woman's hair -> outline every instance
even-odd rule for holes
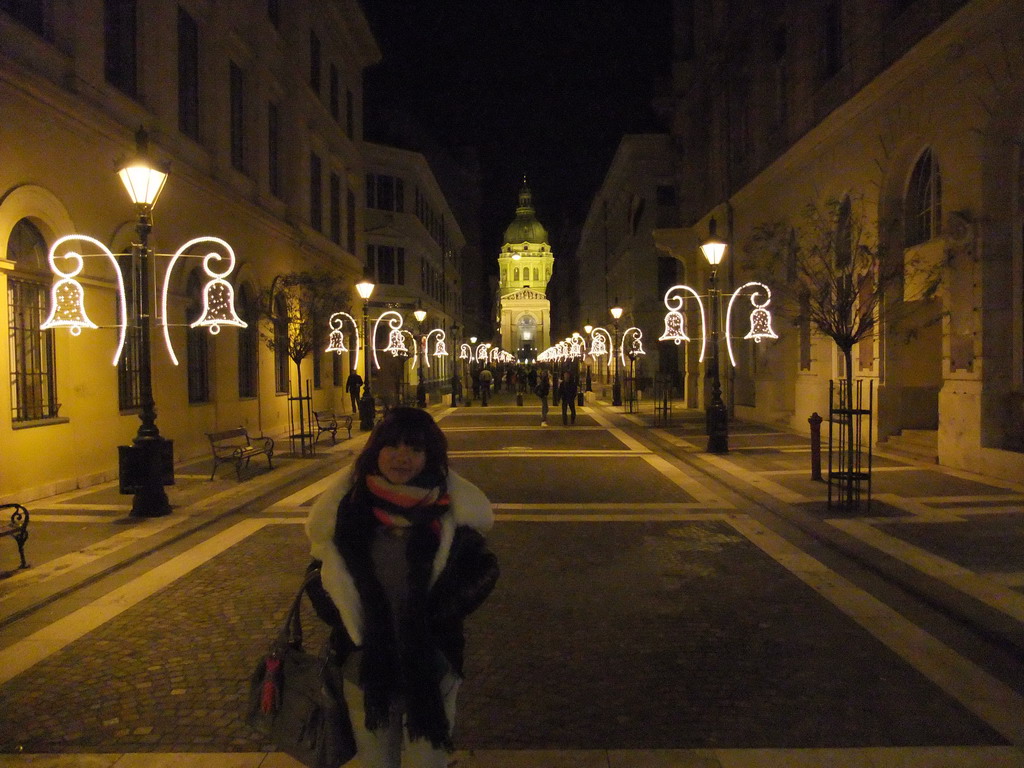
[[[357,483],[367,476],[378,472],[378,458],[382,448],[403,444],[425,452],[426,456],[425,473],[443,480],[448,474],[447,438],[429,413],[416,407],[393,407],[374,428],[364,449],[356,460],[354,466],[354,477]]]

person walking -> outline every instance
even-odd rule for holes
[[[498,580],[499,566],[484,537],[494,520],[491,504],[482,491],[448,467],[447,438],[427,411],[409,407],[395,407],[377,424],[349,474],[332,484],[315,502],[305,525],[315,566],[318,560],[321,578],[310,591],[318,614],[331,625],[331,650],[342,667],[344,690],[360,759],[366,768],[445,768],[450,750],[457,692],[463,675],[464,619],[484,602]]]
[[[566,371],[562,375],[562,380],[559,386],[559,396],[563,421],[563,425],[575,424],[576,408],[577,384],[570,372]],[[567,412],[567,411],[571,411],[571,421]]]
[[[487,406],[489,403],[492,382],[494,377],[490,369],[486,367],[480,372],[480,389],[482,406]]]
[[[364,382],[361,377],[356,371],[352,371],[349,375],[346,381],[346,390],[350,396],[352,412],[357,414],[360,395],[360,391]]]
[[[550,379],[547,371],[543,370],[539,375],[535,389],[536,395],[540,398],[541,404],[541,426],[548,426],[547,420],[548,410],[548,397],[550,393]]]

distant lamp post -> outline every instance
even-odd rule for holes
[[[370,299],[375,289],[375,284],[368,269],[362,279],[355,287],[358,294],[363,301],[363,330],[364,384],[362,397],[359,402],[360,426],[361,431],[370,431],[373,427],[375,419],[375,404],[374,397],[371,391],[371,357],[368,347],[370,340],[368,330],[368,312]]]
[[[711,398],[706,414],[706,430],[708,437],[707,449],[709,453],[728,453],[728,411],[722,399],[722,394],[719,364],[719,346],[718,317],[719,291],[717,285],[717,269],[723,258],[726,250],[726,243],[716,238],[716,221],[712,218],[709,224],[709,237],[700,247],[711,268],[709,287],[709,295],[711,324],[711,358],[708,374],[711,380]]]
[[[622,400],[620,370],[621,366],[616,358],[613,386],[612,406],[622,406]],[[619,345],[619,320],[623,313],[623,309],[618,304],[616,299],[616,305],[610,309],[610,313],[613,319],[614,334],[613,349],[613,353]]]
[[[417,322],[417,329],[418,335],[416,339],[417,355],[417,406],[421,408],[426,408],[426,385],[424,379],[424,367],[423,362],[426,355],[426,349],[425,338],[422,333],[422,325],[428,313],[422,307],[418,302],[417,309],[412,313]]]

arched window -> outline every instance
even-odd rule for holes
[[[927,241],[937,236],[941,225],[941,178],[939,166],[931,149],[927,148],[921,155],[913,169],[905,200],[905,247],[910,247]]]
[[[256,397],[258,393],[258,314],[255,296],[248,283],[239,287],[237,304],[240,317],[247,323],[247,327],[238,329],[238,394],[240,398]]]
[[[186,327],[188,398],[189,403],[201,403],[208,402],[210,398],[209,331],[201,326],[196,328]],[[199,270],[193,270],[189,275],[186,291],[186,326],[200,318],[202,311],[202,282]]]
[[[519,282],[520,278],[520,271],[518,267],[517,266],[514,270],[513,277],[513,281],[515,282]]]
[[[10,393],[12,422],[26,422],[57,417],[60,405],[57,401],[54,340],[53,330],[39,330],[44,321],[52,275],[47,267],[47,245],[39,229],[27,219],[21,219],[14,225],[8,241],[7,258],[16,264],[7,281],[8,298]]]
[[[539,277],[539,269],[536,267],[534,267],[533,272],[533,281],[538,282],[540,278]]]
[[[289,393],[288,354],[288,318],[287,303],[284,297],[279,294],[274,299],[274,312],[275,316],[274,327],[275,384],[276,393]]]

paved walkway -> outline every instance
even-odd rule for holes
[[[204,751],[202,741],[189,741],[190,723],[210,726],[208,712],[240,704],[230,680],[218,686],[195,675],[202,663],[233,668],[254,657],[274,623],[268,618],[266,632],[212,652],[233,657],[210,660],[189,655],[187,638],[167,637],[166,626],[191,627],[191,632],[218,637],[253,614],[271,616],[294,575],[275,571],[275,554],[299,538],[304,506],[316,494],[316,480],[341,469],[365,439],[361,435],[320,452],[318,460],[283,457],[272,472],[256,468],[248,481],[236,484],[232,471],[211,484],[203,461],[179,468],[179,485],[172,490],[173,516],[123,525],[128,506],[109,485],[32,503],[33,522],[49,534],[29,539],[30,569],[0,582],[0,688],[7,708],[26,697],[47,696],[38,679],[77,679],[83,699],[58,702],[51,721],[31,724],[32,737],[5,713],[0,730],[0,766],[291,766],[295,762],[266,748],[225,753]],[[730,454],[715,457],[702,453],[703,414],[677,410],[666,425],[649,413],[627,414],[599,403],[592,411],[622,428],[630,440],[650,440],[711,476],[725,478],[733,490],[819,539],[847,551],[985,633],[1012,654],[1023,648],[1024,588],[1024,486],[1012,486],[878,454],[872,510],[867,514],[830,512],[823,503],[824,484],[810,480],[808,439],[754,425],[732,424]],[[847,749],[542,750],[502,749],[455,753],[452,764],[466,768],[559,768],[571,766],[611,768],[753,768],[757,766],[1024,766],[1019,724],[1009,722],[1002,733],[1011,746],[888,747]],[[61,706],[95,710],[95,726],[139,747],[102,754],[52,754],[44,747],[47,733],[72,746],[60,718]],[[159,735],[170,747],[164,752],[144,723],[149,713],[104,711],[103,702],[83,692],[128,687],[143,679],[149,684],[140,697],[179,722],[179,730]],[[58,651],[89,633],[91,653],[77,655],[72,670]],[[714,503],[703,484],[682,479],[691,498],[705,509]],[[142,562],[157,543],[164,554],[159,563]],[[187,617],[176,599],[181,593],[190,595]],[[252,589],[256,574],[260,584],[280,584],[279,589]],[[280,491],[289,483],[302,490],[292,497]],[[237,747],[244,749],[252,735],[239,733]],[[240,509],[250,510],[242,521],[230,515]],[[30,744],[29,754],[16,754],[22,744]],[[520,514],[508,507],[499,516]]]

